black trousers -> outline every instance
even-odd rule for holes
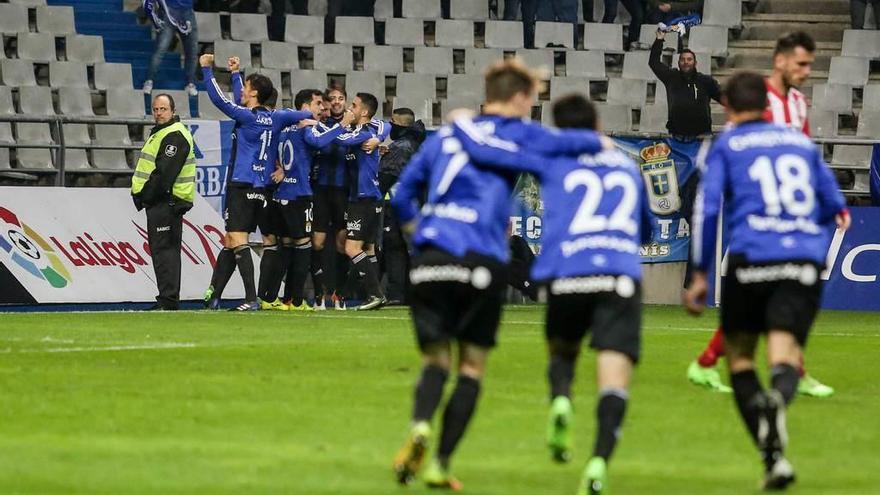
[[[174,207],[165,203],[146,208],[148,238],[158,290],[157,302],[164,309],[178,309],[181,278],[181,251],[183,216],[175,212]]]
[[[386,297],[390,300],[404,301],[408,290],[408,277],[410,261],[407,245],[401,230],[401,226],[395,215],[391,210],[390,203],[386,202],[382,240],[382,260],[383,270],[387,278]]]
[[[269,36],[271,40],[278,41],[285,41],[285,36],[286,14],[288,13],[286,7],[288,0],[271,0],[272,11],[269,18]],[[292,0],[292,15],[308,15],[308,0]]]

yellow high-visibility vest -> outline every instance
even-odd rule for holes
[[[145,184],[156,167],[155,161],[158,153],[165,151],[159,149],[165,136],[171,133],[180,131],[190,146],[190,150],[185,162],[172,187],[172,196],[193,203],[195,194],[196,163],[192,136],[186,127],[181,122],[177,122],[151,135],[145,143],[140,153],[132,179],[131,192],[136,195],[141,192]]]

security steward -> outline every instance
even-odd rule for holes
[[[181,252],[183,215],[192,208],[195,194],[196,165],[192,135],[175,114],[175,102],[169,94],[159,94],[152,101],[152,113],[156,124],[153,128],[141,151],[132,180],[131,191],[134,203],[138,211],[146,208],[148,239],[159,293],[156,304],[150,309],[157,310],[178,310],[181,276]]]

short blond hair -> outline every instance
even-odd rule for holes
[[[486,103],[507,102],[517,94],[524,93],[529,95],[540,91],[542,86],[542,75],[540,71],[533,70],[528,67],[518,58],[505,59],[490,66],[485,75]]]

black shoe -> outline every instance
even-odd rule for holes
[[[155,304],[146,309],[146,311],[162,311],[165,309],[158,303]]]
[[[373,310],[381,308],[387,301],[384,297],[370,296],[365,302],[356,308],[357,311],[362,311]]]
[[[390,299],[383,305],[386,306],[404,306],[405,304],[402,300],[398,299]]]
[[[773,490],[784,490],[787,486],[795,481],[796,477],[792,466],[787,459],[781,457],[766,471],[762,489],[770,491]]]

